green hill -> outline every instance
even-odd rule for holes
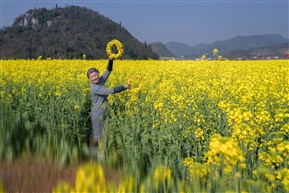
[[[23,15],[16,18],[12,26],[4,28],[0,30],[0,59],[35,59],[39,57],[57,59],[81,59],[85,53],[87,59],[100,59],[107,58],[106,47],[107,43],[113,39],[117,39],[122,42],[124,49],[124,54],[121,59],[146,59],[150,58],[157,59],[158,55],[152,51],[151,47],[147,44],[139,41],[135,38],[121,25],[94,11],[87,8],[75,6],[68,6],[63,8],[59,8],[57,6],[49,11],[45,8],[29,10]]]

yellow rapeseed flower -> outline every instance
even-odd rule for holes
[[[161,186],[165,186],[169,189],[172,185],[173,184],[172,173],[170,169],[166,166],[159,166],[155,169],[153,178],[154,180],[154,184],[155,190],[159,190],[157,189]]]

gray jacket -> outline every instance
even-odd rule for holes
[[[91,95],[93,107],[99,107],[103,105],[107,105],[108,104],[108,100],[107,99],[108,95],[120,92],[124,90],[125,90],[125,88],[124,86],[120,86],[115,88],[110,89],[105,86],[105,83],[109,76],[112,70],[113,62],[112,60],[109,60],[108,64],[107,69],[104,73],[99,79],[98,83],[91,83],[90,88]]]

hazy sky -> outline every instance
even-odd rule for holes
[[[227,40],[239,35],[244,36],[250,35],[279,34],[285,38],[289,39],[288,30],[289,32],[289,0],[221,0],[173,0],[99,0],[4,0],[0,0],[0,27],[11,26],[16,18],[31,9],[44,7],[48,9],[54,8],[56,4],[60,7],[72,5],[87,7],[109,18],[115,22],[120,23],[136,38],[140,41],[149,43],[154,42],[158,42],[167,43],[173,41],[181,42],[191,46],[201,43],[210,43],[220,40]]]

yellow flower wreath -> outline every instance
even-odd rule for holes
[[[122,56],[124,52],[123,50],[123,46],[121,42],[115,39],[114,39],[108,43],[106,49],[107,55],[108,53],[109,58],[113,59],[117,59],[121,57]],[[113,45],[115,45],[118,51],[117,53],[113,53],[112,50]]]

